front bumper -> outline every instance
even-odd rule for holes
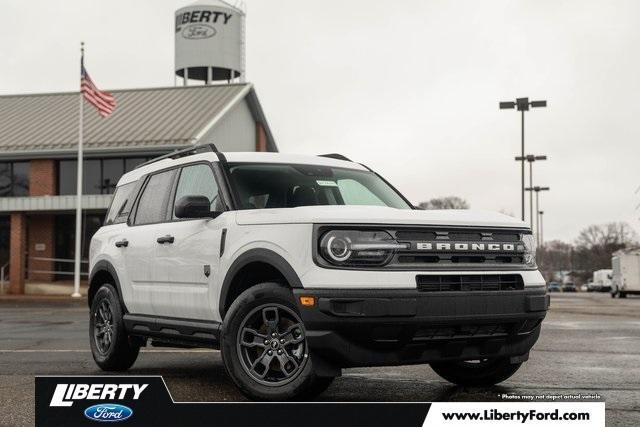
[[[420,292],[416,290],[379,290],[295,289],[294,293],[307,333],[307,338],[314,355],[335,367],[379,366],[426,363],[449,360],[467,360],[487,358],[508,357],[515,361],[524,360],[540,334],[540,324],[549,306],[549,298],[544,288],[536,287],[522,290],[473,292]],[[299,296],[314,296],[317,303],[312,307],[301,306]]]

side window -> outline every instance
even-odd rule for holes
[[[210,207],[211,211],[224,211],[224,204],[219,195],[219,189],[213,171],[210,166],[203,164],[188,166],[183,168],[179,180],[176,190],[175,199],[176,204],[182,197],[189,196],[206,196],[210,203]],[[174,204],[173,214],[173,218],[176,219],[175,212],[175,206]]]
[[[170,196],[172,183],[176,170],[170,170],[164,172],[158,173],[150,177],[144,189],[139,201],[136,211],[134,223],[135,225],[155,223],[161,222],[166,220],[166,207]]]
[[[126,222],[128,216],[135,197],[133,192],[138,182],[133,182],[117,187],[108,213],[105,221],[105,225],[116,224]]]

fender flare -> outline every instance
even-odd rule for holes
[[[240,255],[231,265],[227,271],[221,289],[219,303],[219,310],[221,319],[224,319],[225,312],[224,305],[230,289],[231,283],[239,271],[248,264],[255,262],[260,262],[271,265],[282,274],[292,288],[303,288],[302,283],[296,272],[286,259],[272,250],[260,248],[255,248],[247,251]]]
[[[99,260],[94,266],[90,273],[88,281],[89,285],[89,290],[91,290],[91,285],[96,274],[100,272],[106,272],[110,274],[114,281],[113,285],[116,287],[118,298],[124,313],[128,313],[126,306],[123,299],[121,285],[115,268],[109,261],[105,260]],[[87,298],[89,306],[91,305],[91,298]]]

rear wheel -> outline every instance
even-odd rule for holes
[[[488,359],[469,361],[441,362],[431,364],[432,369],[443,378],[452,383],[464,386],[490,386],[501,382],[511,377],[520,367],[522,363],[511,364],[508,357],[498,359]]]
[[[234,302],[226,314],[221,335],[221,348],[223,360],[227,371],[242,393],[252,399],[261,400],[286,400],[309,396],[311,394],[321,392],[330,384],[330,380],[318,378],[314,372],[309,352],[304,325],[300,317],[290,289],[276,283],[263,283],[245,291]]]
[[[99,288],[92,302],[90,313],[90,344],[94,360],[101,369],[107,371],[125,371],[133,365],[139,353],[140,345],[134,342],[127,334],[124,326],[122,309],[116,292],[112,285],[104,284]]]

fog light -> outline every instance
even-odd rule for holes
[[[315,305],[315,297],[313,296],[301,296],[300,295],[299,300],[302,306],[311,307]]]

